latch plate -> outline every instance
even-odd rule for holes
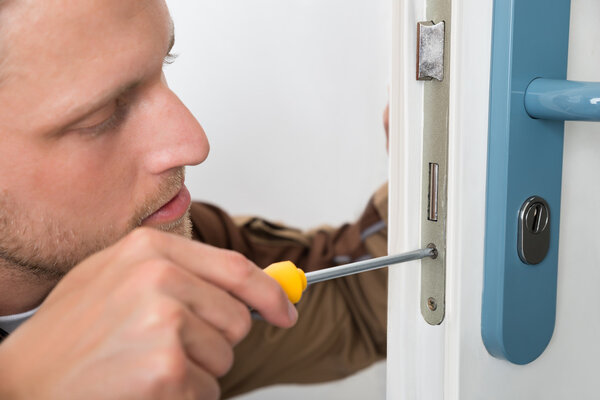
[[[449,65],[450,45],[449,47],[451,2],[447,0],[429,0],[427,7],[427,21],[418,23],[419,48],[427,42],[435,48],[429,50],[418,49],[418,79],[430,79],[424,81],[423,161],[422,170],[422,205],[421,244],[423,248],[434,244],[439,254],[435,259],[429,258],[421,260],[421,295],[420,304],[421,312],[426,322],[432,325],[439,325],[444,320],[445,314],[447,201],[447,192],[449,89]],[[436,56],[432,58],[434,68],[420,69],[427,64],[421,56],[427,52]],[[430,32],[430,40],[423,41],[423,36],[426,31]]]

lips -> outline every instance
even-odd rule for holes
[[[180,191],[168,202],[152,214],[142,221],[142,225],[153,226],[173,222],[181,218],[189,208],[191,201],[191,196],[186,186],[184,184]]]

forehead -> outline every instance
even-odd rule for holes
[[[168,45],[171,23],[164,0],[10,0],[2,5],[0,17],[0,51],[2,55],[0,70],[0,127],[9,115],[2,115],[11,111],[11,121],[18,119],[33,121],[41,127],[49,123],[59,115],[67,114],[89,98],[100,96],[135,79],[141,79],[153,69],[159,68]]]

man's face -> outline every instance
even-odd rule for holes
[[[208,155],[208,143],[201,127],[166,84],[162,70],[163,60],[172,46],[172,25],[164,0],[97,0],[79,1],[57,0],[0,0],[0,266],[4,262],[45,275],[58,277],[86,256],[109,245],[137,226],[146,225],[189,235],[189,195],[183,185],[183,166],[201,163]]]

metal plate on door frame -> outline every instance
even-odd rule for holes
[[[443,72],[441,81],[435,80],[423,81],[424,89],[423,155],[422,178],[422,209],[421,242],[423,248],[434,244],[439,254],[435,259],[429,258],[421,260],[421,291],[420,308],[425,321],[433,326],[441,324],[445,316],[446,251],[447,203],[448,130],[449,100],[449,73],[451,0],[427,0],[427,17],[433,26],[443,27]]]

